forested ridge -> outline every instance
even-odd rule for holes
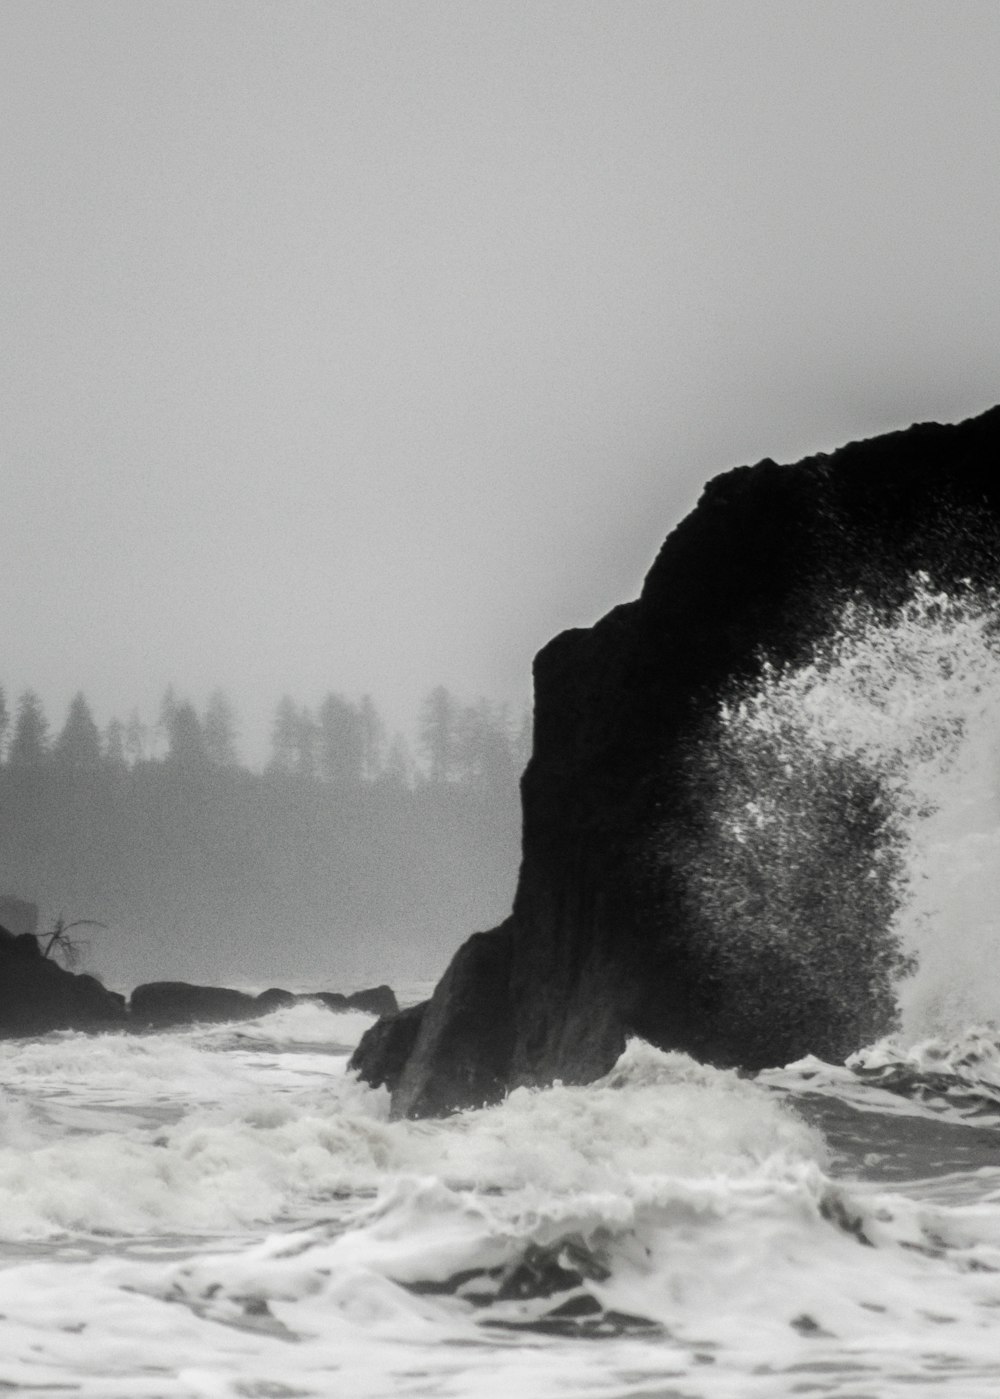
[[[465,705],[440,686],[423,701],[415,755],[402,737],[388,738],[374,702],[329,694],[314,711],[285,697],[275,712],[270,757],[260,772],[239,762],[237,716],[221,691],[201,711],[169,689],[155,724],[147,726],[137,715],[99,728],[82,693],[74,697],[62,728],[52,736],[42,701],[33,691],[23,692],[11,713],[0,690],[0,889],[39,902],[44,918],[83,917],[108,925],[93,933],[89,967],[117,987],[156,977],[238,981],[345,981],[355,977],[435,975],[468,931],[497,922],[510,905],[518,862],[520,828],[517,777],[527,755],[528,722],[482,700]]]

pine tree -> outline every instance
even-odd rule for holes
[[[514,776],[515,765],[511,747],[508,716],[506,706],[495,707],[481,697],[475,704],[462,710],[456,722],[456,764],[460,779],[474,785],[495,789],[508,785]]]
[[[269,771],[294,775],[306,779],[315,778],[317,765],[318,727],[307,707],[299,708],[287,694],[277,704],[272,731],[272,756],[267,766]]]
[[[444,686],[438,686],[426,696],[422,704],[420,720],[420,740],[422,749],[428,761],[428,775],[431,783],[442,784],[451,779],[455,770],[457,730],[459,708],[455,699]]]
[[[236,767],[238,763],[236,743],[235,710],[225,694],[220,690],[216,690],[209,699],[203,722],[204,741],[209,762],[215,767]]]
[[[382,780],[398,787],[408,789],[413,786],[415,764],[408,744],[404,736],[396,733],[391,741],[381,775]]]
[[[207,768],[209,761],[204,732],[194,706],[188,701],[175,702],[167,720],[168,751],[166,757],[167,762],[186,772],[191,772]]]
[[[320,776],[326,781],[345,787],[358,785],[363,777],[365,754],[365,736],[361,712],[342,696],[329,693],[323,701],[318,712],[318,767]]]
[[[272,730],[272,756],[268,765],[269,770],[282,773],[292,773],[295,769],[298,732],[298,708],[289,696],[285,695],[279,701],[276,707]]]
[[[142,721],[137,710],[133,709],[126,724],[124,737],[125,755],[128,762],[133,767],[147,756],[147,752],[149,740],[149,729]]]
[[[113,716],[104,730],[103,754],[104,764],[113,771],[120,773],[127,770],[128,764],[126,754],[126,729],[121,720]]]
[[[27,690],[19,697],[8,761],[11,766],[27,768],[40,766],[45,760],[48,752],[48,725],[41,700],[34,690]]]
[[[171,728],[178,705],[176,693],[173,684],[168,684],[161,701],[159,716],[156,723],[154,733],[154,756],[159,754],[161,749],[168,752],[170,747],[170,738]]]
[[[63,768],[74,771],[93,770],[100,765],[102,755],[100,732],[83,693],[78,691],[71,701],[65,723],[55,742],[53,749],[53,759]]]
[[[365,780],[371,782],[376,780],[382,771],[383,751],[385,740],[385,725],[371,696],[367,694],[362,697],[360,705],[360,715],[363,746],[363,775]]]
[[[0,685],[0,761],[2,761],[5,750],[11,716],[8,706],[4,688]]]
[[[298,776],[306,780],[315,780],[317,770],[318,726],[310,710],[303,706],[298,713],[295,734],[295,771]]]

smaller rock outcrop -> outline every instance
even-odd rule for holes
[[[333,992],[318,992],[303,998],[313,1002],[321,1004],[330,1011],[337,1012],[343,1012],[349,1009],[348,998],[345,994]]]
[[[133,1024],[141,1028],[163,1028],[201,1023],[220,1023],[245,1020],[301,1003],[318,1003],[335,1012],[357,1010],[378,1016],[394,1014],[399,1008],[394,992],[386,985],[365,989],[348,995],[332,992],[297,994],[275,986],[255,995],[231,988],[191,984],[177,981],[164,981],[143,984],[135,988],[131,996],[130,1009]]]
[[[352,993],[347,996],[347,1008],[363,1012],[381,1017],[396,1014],[399,1010],[397,999],[392,989],[385,983],[378,986]]]
[[[512,950],[509,921],[496,930],[475,934],[460,948],[430,1001],[380,1021],[364,1034],[349,1064],[370,1085],[387,1084],[393,1094],[394,1116],[427,1117],[453,1111],[455,1105],[475,1106],[494,1101],[503,1094],[512,1048],[512,1018],[508,991]]]
[[[195,985],[182,982],[164,981],[140,985],[131,993],[130,1008],[133,1023],[139,1026],[160,1028],[204,1022],[222,1022],[249,1019],[262,1013],[255,996],[231,988]]]
[[[418,1037],[429,1002],[424,1002],[380,1019],[366,1031],[348,1063],[348,1069],[355,1071],[372,1087],[386,1086],[390,1092],[394,1092]]]
[[[258,994],[255,1000],[257,1014],[265,1014],[297,1004],[301,998],[295,994],[282,988],[272,987]]]
[[[0,926],[0,1036],[28,1036],[66,1029],[97,1030],[123,1028],[126,1022],[125,997],[108,990],[93,976],[71,973],[43,955],[36,937],[29,933],[16,934]]]
[[[377,986],[349,994],[330,992],[319,992],[299,998],[319,1002],[332,1011],[339,1012],[355,1010],[381,1017],[395,1014],[399,1009],[395,994],[387,984]]]

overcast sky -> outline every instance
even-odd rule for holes
[[[373,694],[394,725],[408,724],[422,692],[441,681],[465,697],[527,698],[532,653],[560,628],[587,623],[636,593],[659,544],[713,473],[769,455],[782,461],[919,419],[962,419],[1000,398],[1000,4],[970,0],[531,0],[1,0],[0,5],[0,156],[2,160],[0,417],[5,595],[0,620],[0,680],[11,695],[34,686],[58,728],[72,692],[82,687],[102,723],[137,706],[151,720],[168,681],[200,704],[222,686],[238,707],[252,757],[282,692],[314,705],[327,690]]]

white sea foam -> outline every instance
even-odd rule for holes
[[[172,1035],[138,1039],[78,1036],[10,1052],[14,1082],[34,1081],[31,1101],[8,1092],[0,1102],[0,1236],[10,1239],[54,1237],[67,1231],[104,1234],[209,1233],[322,1212],[338,1194],[377,1189],[391,1175],[436,1176],[455,1188],[551,1193],[622,1188],[622,1182],[649,1175],[743,1174],[775,1156],[819,1160],[824,1150],[818,1134],[736,1075],[704,1068],[682,1055],[667,1055],[635,1042],[609,1078],[589,1089],[516,1090],[500,1107],[429,1123],[389,1122],[385,1090],[371,1090],[343,1074],[343,1059],[326,1061],[325,1074],[314,1067],[319,1056],[288,1056],[285,1074],[276,1076],[275,1057],[261,1052],[250,1062],[239,1052],[223,1055]],[[144,1114],[135,1112],[141,1076],[148,1075],[150,1101]]]
[[[340,1074],[261,1095],[251,1051],[210,1049],[187,1036],[173,1047],[210,1061],[231,1058],[245,1090],[235,1103],[187,1111],[164,1129],[99,1125],[61,1133],[22,1098],[0,1116],[7,1130],[0,1169],[0,1222],[8,1241],[0,1281],[0,1383],[27,1388],[69,1385],[88,1399],[301,1394],[357,1396],[599,1396],[688,1395],[771,1399],[800,1392],[808,1376],[827,1375],[836,1394],[852,1375],[867,1373],[871,1392],[893,1397],[948,1374],[964,1399],[987,1395],[1000,1379],[992,1325],[1000,1297],[1000,1207],[988,1198],[955,1208],[830,1180],[823,1141],[791,1107],[757,1084],[634,1041],[613,1071],[597,1085],[515,1092],[499,1106],[429,1123],[388,1122],[385,1099]],[[72,1040],[78,1054],[106,1065],[109,1043]],[[39,1220],[64,1232],[42,1252],[30,1246]],[[70,1106],[87,1107],[85,1075],[67,1092]],[[180,1053],[180,1084],[198,1082],[187,1053]],[[46,1045],[20,1046],[36,1066]]]
[[[890,1036],[851,1055],[844,1065],[830,1065],[810,1055],[779,1070],[770,1070],[760,1075],[758,1081],[771,1087],[803,1094],[830,1096],[846,1102],[861,1111],[945,1121],[993,1133],[1000,1124],[1000,1039],[995,1029],[973,1028],[953,1039],[931,1038],[908,1044]]]
[[[351,1050],[376,1017],[356,1010],[332,1011],[319,1002],[305,1001],[261,1016],[252,1020],[200,1027],[195,1036],[196,1042],[211,1046],[245,1045],[278,1047],[321,1046],[332,1052]]]

